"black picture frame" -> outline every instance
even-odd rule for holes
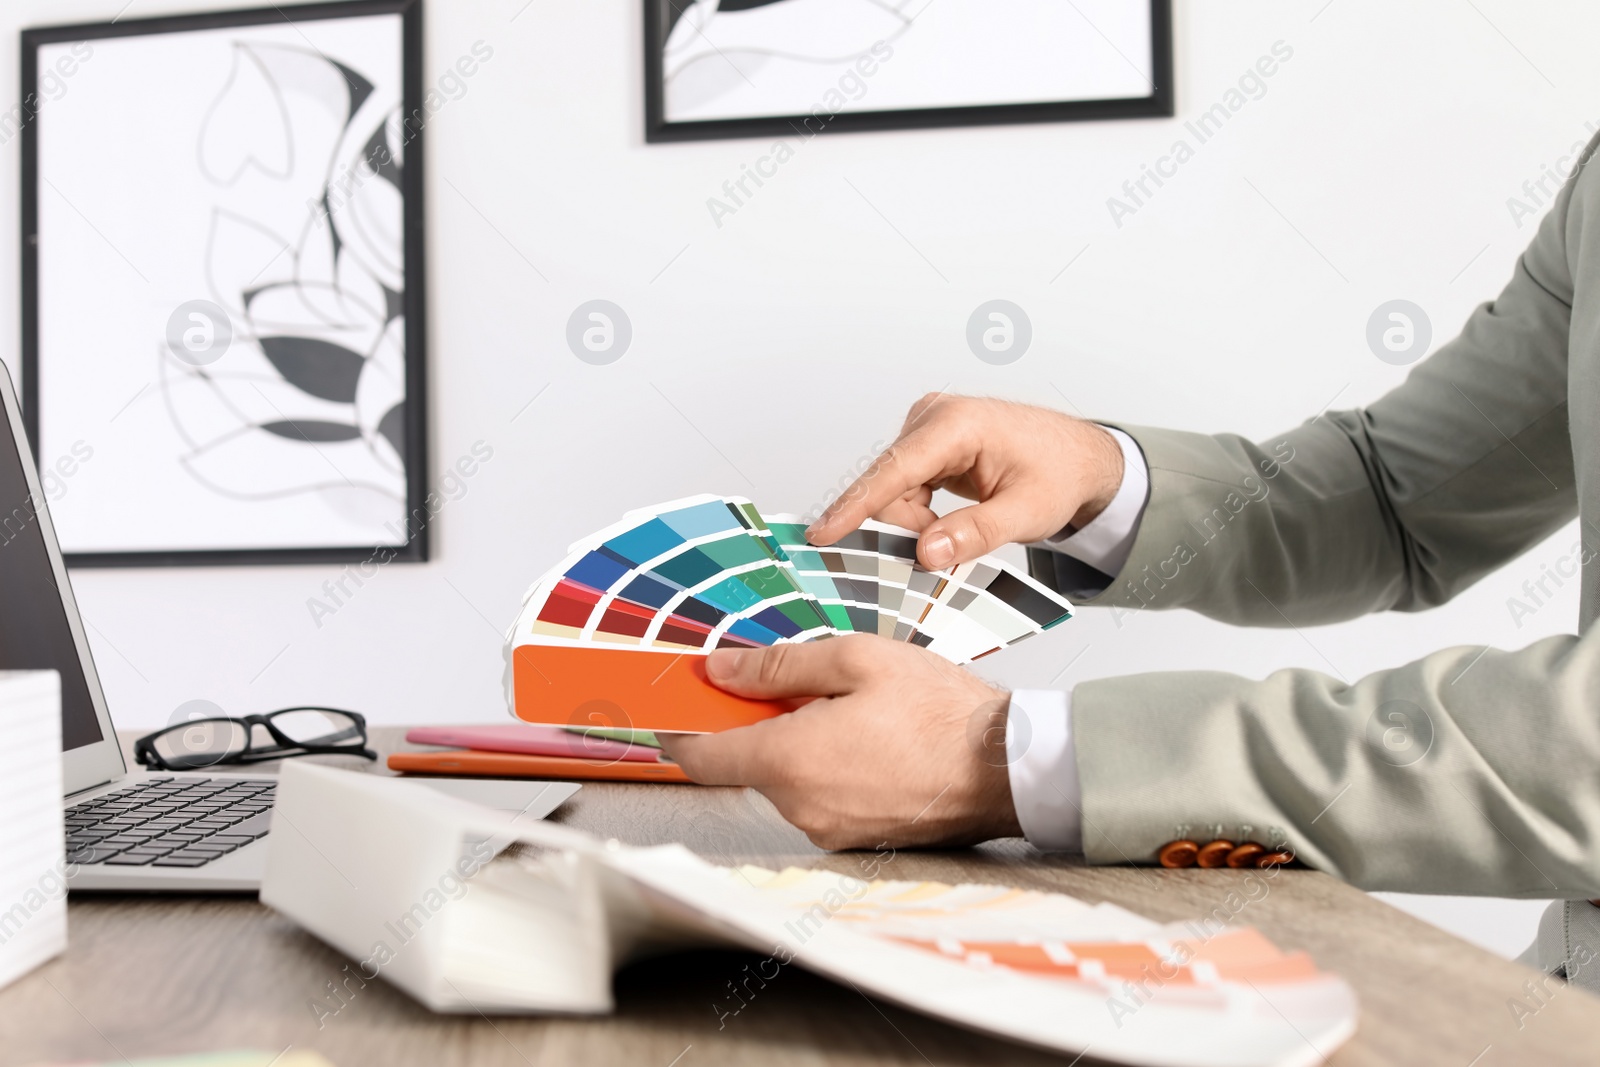
[[[42,470],[48,459],[39,453],[40,334],[39,277],[39,139],[38,52],[43,45],[147,35],[384,15],[401,16],[401,97],[405,153],[415,164],[401,167],[404,290],[400,295],[404,317],[405,403],[402,415],[405,469],[405,543],[364,546],[173,550],[64,553],[66,564],[79,567],[136,567],[387,562],[427,562],[430,552],[427,470],[429,453],[428,427],[423,137],[426,113],[424,106],[422,0],[338,0],[327,2],[31,28],[21,32],[21,266],[22,270],[21,349],[23,422]]]
[[[778,136],[827,132],[857,132],[1012,124],[1172,117],[1175,113],[1171,0],[1150,0],[1151,24],[1152,92],[1144,97],[871,111],[839,111],[821,125],[810,115],[799,115],[670,122],[666,119],[662,51],[665,44],[669,6],[686,7],[688,0],[644,0],[645,142],[656,143]]]

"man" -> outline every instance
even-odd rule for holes
[[[1582,902],[1600,894],[1600,547],[1600,172],[1591,174],[1592,141],[1498,299],[1475,310],[1460,336],[1415,368],[1404,384],[1364,410],[1326,414],[1267,442],[1145,428],[1108,429],[1052,411],[981,399],[927,397],[913,409],[897,442],[809,531],[815,543],[830,544],[871,515],[918,530],[920,561],[936,569],[971,559],[1011,541],[1027,542],[1034,575],[1084,604],[1121,612],[1185,607],[1235,624],[1318,625],[1376,611],[1435,607],[1579,516],[1583,561],[1578,631],[1512,651],[1453,648],[1350,682],[1307,670],[1286,670],[1260,681],[1206,671],[1092,680],[1069,693],[1000,691],[919,649],[865,637],[713,655],[707,665],[716,684],[749,696],[821,697],[791,715],[725,734],[671,739],[669,749],[696,781],[754,786],[823,848],[962,843],[1021,833],[1041,849],[1081,850],[1092,863],[1192,861],[1178,841],[1280,849],[1364,888],[1574,900],[1546,917],[1537,962],[1597,988],[1600,910]],[[940,517],[928,505],[939,487],[979,502]],[[1003,707],[1011,723],[998,742],[980,724]]]

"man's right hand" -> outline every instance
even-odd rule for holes
[[[1033,542],[1056,534],[1070,524],[1081,529],[1110,504],[1122,482],[1124,462],[1119,444],[1102,426],[1053,410],[994,399],[962,397],[935,393],[925,396],[912,407],[897,439],[806,531],[810,542],[829,546],[871,517],[919,532],[918,557],[925,567],[941,569],[970,561],[1011,542]],[[943,488],[978,503],[938,516],[930,507],[933,491]]]

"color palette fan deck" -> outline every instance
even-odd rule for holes
[[[1072,615],[1069,603],[1021,572],[990,556],[946,571],[928,571],[915,560],[915,533],[871,521],[830,547],[807,544],[804,521],[791,515],[764,516],[747,499],[706,495],[631,512],[616,524],[573,545],[566,560],[533,585],[507,641],[508,692],[515,714],[529,721],[581,726],[670,730],[661,713],[676,706],[675,722],[691,711],[683,702],[706,704],[699,729],[726,728],[783,711],[783,706],[724,695],[705,680],[702,657],[715,648],[761,647],[864,632],[918,645],[958,663],[974,660],[1060,624]],[[737,721],[722,722],[717,707]]]

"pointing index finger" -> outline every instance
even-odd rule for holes
[[[815,545],[829,545],[859,527],[861,523],[914,490],[926,485],[931,487],[962,472],[971,462],[963,462],[964,446],[954,435],[938,431],[927,422],[902,436],[879,456],[807,530],[806,537]]]

